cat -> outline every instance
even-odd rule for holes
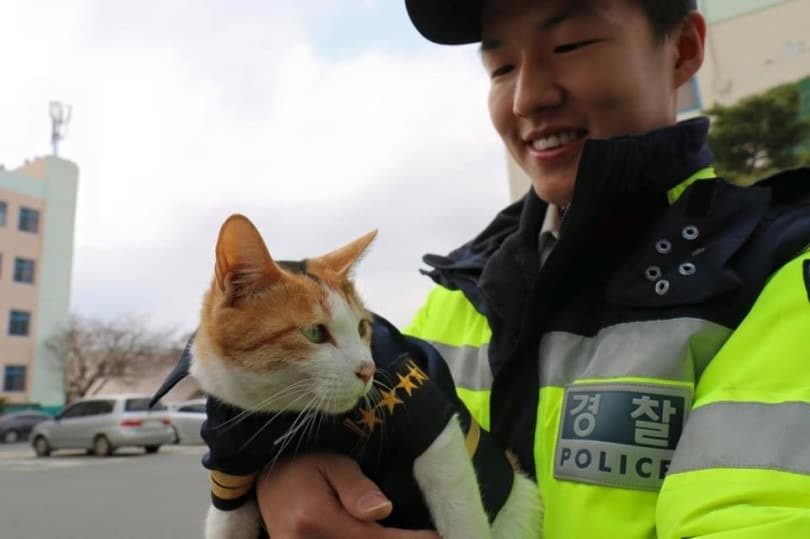
[[[412,476],[439,534],[446,539],[541,537],[542,509],[536,485],[519,473],[511,477],[492,523],[485,509],[468,447],[472,436],[476,443],[486,437],[467,413],[450,407],[412,355],[405,354],[382,369],[372,359],[372,328],[381,324],[364,306],[353,286],[351,272],[375,237],[376,230],[326,255],[298,262],[274,261],[256,227],[245,216],[234,214],[222,224],[217,242],[214,278],[204,296],[198,329],[187,347],[188,370],[208,396],[208,419],[202,433],[210,449],[203,462],[210,471],[213,500],[205,521],[206,539],[256,539],[261,521],[252,491],[257,474],[281,453],[302,448],[343,446],[348,454],[375,446],[384,459],[393,435],[408,440],[412,447]],[[414,422],[421,406],[433,420],[431,428]],[[371,436],[386,429],[388,438]],[[392,388],[395,373],[401,382]]]

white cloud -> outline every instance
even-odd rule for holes
[[[35,152],[44,153],[48,139],[47,100],[58,97],[74,105],[74,121],[63,154],[78,163],[81,170],[74,272],[73,305],[78,312],[102,317],[135,312],[150,316],[156,325],[193,326],[200,298],[210,276],[213,246],[220,223],[231,212],[247,213],[265,235],[270,250],[279,258],[298,258],[322,253],[376,227],[381,235],[358,272],[358,284],[370,307],[400,323],[407,321],[431,284],[416,271],[425,250],[445,251],[475,234],[508,199],[502,152],[485,116],[486,80],[472,50],[436,48],[428,54],[394,54],[371,50],[338,63],[319,58],[288,12],[273,22],[278,31],[267,37],[266,26],[220,12],[216,33],[210,15],[188,10],[176,37],[168,24],[185,4],[175,4],[171,16],[152,19],[148,8],[131,30],[99,3],[75,2],[52,18],[42,16],[52,4],[0,1],[0,20],[14,19],[22,23],[10,29],[0,24],[0,50],[16,75],[0,87],[0,160],[9,164]]]

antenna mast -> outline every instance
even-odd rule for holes
[[[54,156],[58,156],[58,147],[60,142],[65,138],[70,120],[72,109],[70,105],[64,104],[58,101],[51,101],[49,105],[49,111],[52,124],[51,142]]]

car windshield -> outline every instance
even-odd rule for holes
[[[124,411],[128,412],[149,411],[151,410],[158,411],[167,409],[165,405],[161,402],[156,403],[153,407],[149,407],[150,398],[132,398],[125,401]]]

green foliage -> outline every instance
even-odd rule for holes
[[[769,172],[808,163],[808,156],[802,150],[802,146],[810,141],[810,122],[799,117],[800,95],[796,84],[786,84],[771,89],[764,93],[746,98],[733,105],[716,105],[705,112],[714,119],[709,136],[709,143],[715,155],[715,164],[720,174],[739,178],[742,183],[749,183],[758,177],[763,177]]]

